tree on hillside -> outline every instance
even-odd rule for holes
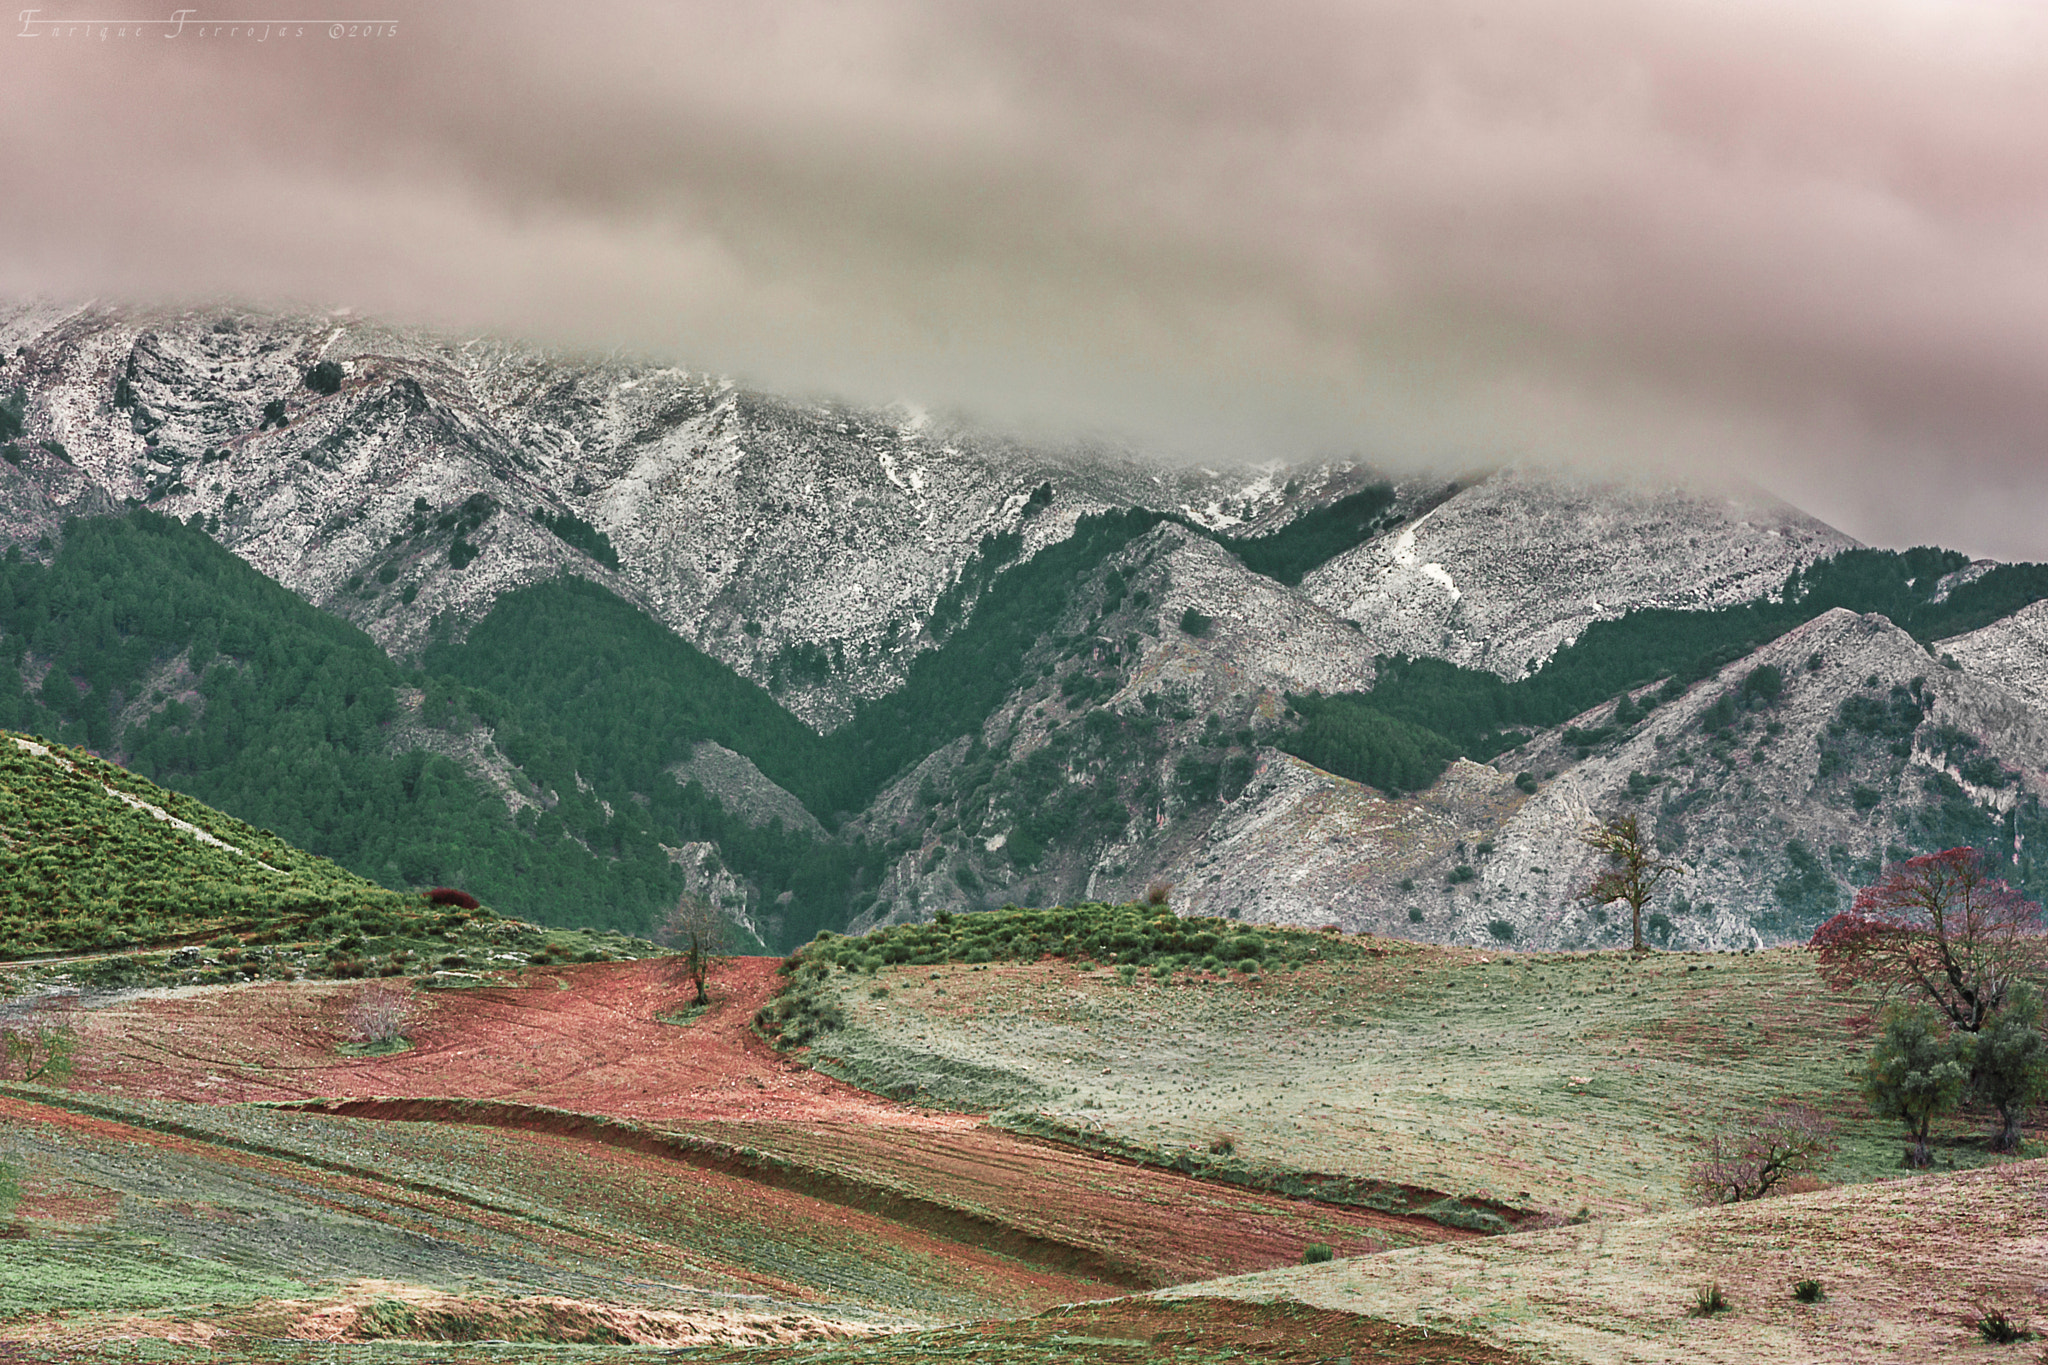
[[[658,940],[678,951],[676,962],[678,978],[693,985],[695,992],[694,1005],[701,1006],[709,1002],[706,986],[708,971],[725,949],[725,921],[708,898],[686,890],[666,917],[657,933]]]
[[[1810,1107],[1790,1106],[1740,1120],[1733,1130],[1711,1136],[1701,1150],[1702,1160],[1687,1174],[1687,1187],[1702,1204],[1731,1203],[1765,1197],[1785,1179],[1817,1170],[1838,1148],[1832,1123]]]
[[[1921,1169],[1933,1164],[1928,1140],[1932,1121],[1958,1105],[1969,1079],[1970,1036],[1953,1032],[1938,1011],[1924,1003],[1894,1004],[1885,1013],[1884,1030],[1868,1062],[1864,1079],[1864,1093],[1879,1117],[1903,1120],[1912,1143],[1906,1153],[1907,1165]]]
[[[1629,903],[1632,915],[1632,952],[1639,954],[1648,952],[1643,936],[1644,908],[1666,876],[1684,873],[1683,865],[1663,860],[1641,832],[1636,815],[1619,813],[1602,822],[1590,822],[1580,833],[1581,842],[1603,853],[1608,866],[1578,892],[1578,898],[1603,906],[1618,900]]]
[[[1872,989],[1882,998],[1912,997],[1929,1003],[1959,1030],[1978,1034],[2005,1004],[2015,986],[2048,970],[2048,937],[2043,934],[2042,909],[1993,875],[1976,849],[1961,846],[1892,865],[1879,882],[1860,890],[1850,910],[1821,924],[1808,944],[1818,953],[1820,972],[1834,990]]]
[[[2004,1006],[1978,1035],[1972,1057],[1972,1085],[1978,1097],[1998,1111],[1999,1125],[1991,1144],[1994,1151],[2010,1152],[2018,1150],[2022,1134],[2022,1120],[2027,1107],[2048,1096],[2048,1039],[2043,1038],[2041,993],[2030,983],[2021,983],[2012,989]]]

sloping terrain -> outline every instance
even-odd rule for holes
[[[1032,550],[1067,533],[1077,515],[1111,506],[1171,506],[1225,527],[1271,512],[1285,495],[1266,471],[1207,475],[1110,451],[1041,451],[910,412],[864,412],[749,393],[720,378],[657,365],[551,356],[481,340],[455,341],[397,331],[354,316],[259,317],[222,309],[174,313],[92,307],[64,313],[15,306],[0,313],[0,347],[27,347],[6,377],[26,390],[29,437],[55,439],[64,458],[30,447],[13,478],[51,479],[56,507],[132,497],[183,521],[197,514],[228,547],[305,598],[359,623],[394,653],[415,654],[444,612],[473,621],[504,593],[567,570],[602,582],[747,678],[780,685],[794,711],[823,724],[845,718],[849,702],[897,683],[935,599],[990,532],[1019,529]]]
[[[847,1024],[812,1043],[813,1063],[877,1088],[923,1084],[955,1104],[1006,1111],[999,1121],[1171,1165],[1180,1153],[1207,1151],[1224,1139],[1245,1166],[1380,1181],[1524,1213],[1620,1215],[1683,1206],[1681,1183],[1698,1142],[1742,1116],[1785,1101],[1810,1105],[1842,1125],[1846,1144],[1827,1173],[1830,1180],[1866,1180],[1896,1169],[1898,1150],[1891,1128],[1869,1120],[1849,1072],[1865,1046],[1845,1021],[1855,1005],[1828,994],[1804,952],[1660,956],[1495,954],[1394,943],[1381,958],[1252,974],[1192,966],[1125,982],[1111,970],[1064,962],[883,968],[874,978],[887,992],[833,975]],[[1956,1160],[1979,1161],[1989,1124],[1970,1119],[1952,1129]]]
[[[1976,1171],[1903,1179],[1629,1221],[1607,1222],[1281,1271],[1201,1287],[1194,1293],[1365,1314],[1421,1328],[1445,1330],[1549,1360],[1596,1362],[1724,1362],[1728,1365],[1804,1365],[1808,1362],[2021,1360],[2027,1347],[1983,1342],[1971,1326],[1990,1307],[2038,1325],[2045,1304],[2040,1270],[2048,1162],[2033,1160]],[[1707,1317],[1691,1316],[1698,1292],[1719,1285],[1732,1310]],[[1790,1287],[1816,1278],[1825,1296],[1818,1304],[1797,1302]]]

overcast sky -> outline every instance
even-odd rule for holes
[[[1864,540],[2048,561],[2048,6],[2033,0],[1401,0],[1397,3],[804,0],[479,0],[230,0],[139,36],[52,28],[54,19],[163,20],[168,0],[50,0],[0,37],[0,292],[351,307],[405,321],[669,358],[780,388],[957,409],[1027,431],[1113,433],[1196,457],[1360,457],[1463,468],[1521,457],[1744,474]],[[395,37],[206,32],[198,27],[296,15],[399,23]]]

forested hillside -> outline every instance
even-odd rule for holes
[[[552,811],[528,829],[514,820],[503,798],[444,758],[424,751],[394,752],[386,738],[406,692],[429,681],[393,662],[355,626],[316,610],[225,551],[198,529],[137,509],[126,516],[74,522],[48,566],[11,553],[0,567],[0,618],[10,685],[0,685],[0,724],[92,749],[160,783],[242,816],[388,887],[454,884],[514,913],[551,922],[645,929],[682,884],[652,835],[620,828],[593,853],[563,833],[589,801],[569,783],[567,816]]]
[[[937,644],[917,657],[904,686],[821,737],[764,692],[597,584],[568,578],[509,593],[461,640],[436,643],[413,668],[394,662],[353,624],[318,611],[223,550],[200,529],[140,510],[73,523],[47,565],[13,551],[0,566],[0,626],[13,685],[0,687],[0,723],[92,749],[394,888],[460,884],[508,912],[548,922],[648,930],[686,882],[670,850],[702,842],[755,891],[752,907],[779,942],[797,942],[860,913],[891,861],[923,843],[918,833],[827,838],[735,817],[708,791],[670,775],[704,739],[743,755],[835,830],[921,759],[981,727],[1020,685],[1034,648],[1056,659],[1133,600],[1108,562],[1168,517],[1138,510],[1081,518],[1072,536],[1020,561],[1016,538],[990,537],[933,617]],[[1319,766],[1394,793],[1426,788],[1455,756],[1485,758],[1661,677],[1669,694],[1834,606],[1883,613],[1927,640],[1967,630],[2048,594],[2039,566],[2002,566],[1938,593],[1961,558],[1932,551],[1855,551],[1792,576],[1780,598],[1709,612],[1642,611],[1596,625],[1521,683],[1434,660],[1381,659],[1378,682],[1366,693],[1293,697],[1293,717],[1273,741]],[[1060,771],[1085,751],[1091,772],[1170,762],[1154,717],[1091,728],[1025,762],[1020,751],[984,761],[1021,776],[989,798],[1010,846],[1001,865],[1027,872],[1067,837],[1113,837],[1127,820],[1061,815],[1076,800],[1092,812],[1119,784],[1070,787]],[[1368,490],[1334,512],[1251,542],[1203,533],[1288,578],[1372,529],[1387,505],[1384,491]],[[517,800],[450,758],[392,738],[408,728],[478,737],[502,759]],[[1227,752],[1210,761],[1194,733],[1170,785],[1182,810],[1217,801]],[[1124,675],[1095,667],[1059,674],[1062,705],[1085,710]],[[1056,633],[1083,582],[1102,594],[1072,641]],[[1142,774],[1121,784],[1139,794],[1158,787]]]

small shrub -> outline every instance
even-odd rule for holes
[[[1193,638],[1202,638],[1208,634],[1213,624],[1213,619],[1190,605],[1183,613],[1179,623],[1182,631]]]
[[[311,368],[305,376],[304,383],[307,388],[315,392],[330,396],[339,392],[344,378],[344,369],[337,361],[323,360]]]
[[[1500,1215],[1474,1207],[1461,1200],[1447,1197],[1419,1210],[1420,1215],[1443,1225],[1492,1234],[1509,1232],[1509,1225]]]
[[[1477,876],[1476,870],[1471,865],[1462,863],[1455,866],[1447,876],[1447,882],[1452,885],[1459,885],[1473,881]]]
[[[1687,1173],[1686,1186],[1701,1204],[1722,1204],[1762,1198],[1786,1178],[1818,1169],[1838,1149],[1833,1124],[1811,1108],[1791,1106],[1767,1114],[1753,1115],[1738,1122],[1733,1132],[1715,1135],[1702,1148],[1702,1160]]]
[[[411,998],[404,987],[385,981],[378,981],[359,988],[351,1001],[344,1018],[343,1033],[345,1041],[363,1047],[389,1046],[398,1042],[411,1015]]]
[[[1527,770],[1517,773],[1514,782],[1515,787],[1527,795],[1534,795],[1538,789],[1538,784],[1533,774]]]
[[[1497,918],[1489,921],[1487,927],[1489,934],[1496,940],[1503,943],[1508,943],[1514,940],[1516,933],[1515,927],[1512,922],[1504,919]]]
[[[1148,885],[1143,903],[1149,906],[1164,907],[1168,905],[1170,895],[1175,883],[1163,880],[1156,880]]]
[[[1979,1315],[1972,1325],[1981,1339],[1990,1344],[2013,1344],[2035,1339],[2037,1335],[2026,1323],[2014,1321],[2000,1309],[1993,1307],[1981,1308]]]
[[[425,893],[426,900],[431,904],[439,906],[454,906],[467,910],[475,910],[480,908],[480,903],[475,897],[464,891],[453,888],[436,886]]]
[[[1236,1135],[1228,1132],[1219,1132],[1213,1135],[1208,1145],[1208,1151],[1211,1155],[1224,1156],[1234,1155],[1237,1143]]]
[[[1410,907],[1407,913],[1408,920],[1412,923],[1418,924],[1423,922],[1424,916],[1423,911],[1418,907]]]
[[[1689,1315],[1697,1317],[1708,1317],[1731,1311],[1732,1306],[1726,1298],[1718,1282],[1712,1282],[1696,1292],[1694,1305],[1689,1311]]]
[[[1792,1288],[1792,1297],[1798,1302],[1810,1304],[1822,1301],[1825,1297],[1821,1281],[1809,1278],[1797,1281]]]
[[[1301,1265],[1326,1263],[1334,1259],[1333,1249],[1326,1243],[1311,1243],[1304,1247],[1301,1258]]]

